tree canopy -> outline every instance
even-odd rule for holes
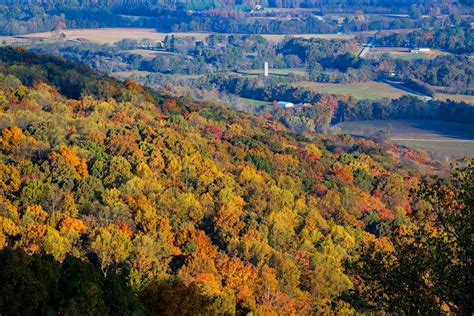
[[[235,111],[218,104],[171,97],[148,89],[132,81],[119,82],[80,66],[73,65],[58,58],[32,54],[21,49],[0,49],[0,314],[60,313],[123,314],[213,314],[220,313],[304,314],[372,312],[392,312],[396,306],[407,313],[424,311],[472,313],[472,279],[466,271],[472,268],[472,164],[466,163],[448,179],[433,183],[422,178],[424,174],[438,166],[423,153],[367,140],[315,133],[295,134],[276,121]],[[331,99],[321,99],[320,106],[330,110],[333,105]]]

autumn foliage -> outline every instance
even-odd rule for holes
[[[73,88],[58,81],[56,89],[51,89],[54,70],[44,69],[52,75],[43,78],[44,84],[29,85],[20,74],[18,79],[4,61],[0,73],[0,103],[2,120],[9,123],[0,132],[0,246],[5,252],[0,258],[6,267],[12,259],[23,263],[29,278],[36,278],[31,266],[36,261],[64,273],[49,283],[62,290],[61,279],[70,274],[71,281],[79,275],[91,285],[87,290],[98,314],[124,307],[118,314],[148,313],[180,314],[183,309],[196,314],[350,314],[360,310],[362,305],[348,299],[348,293],[360,293],[359,299],[371,289],[370,276],[365,270],[349,269],[346,263],[360,258],[361,254],[393,261],[408,244],[397,237],[402,229],[409,230],[418,223],[413,214],[429,208],[424,199],[416,199],[409,193],[418,188],[422,174],[404,163],[413,157],[395,147],[379,147],[374,143],[340,136],[296,135],[263,118],[236,112],[220,105],[162,96],[130,81],[124,84],[87,73],[77,76],[83,80],[98,80],[97,91],[88,86],[74,86],[82,97],[74,101],[57,92]],[[336,105],[330,97],[321,101],[323,122]],[[68,295],[58,310],[72,312],[78,298]],[[373,296],[365,311],[390,311]],[[457,311],[460,303],[447,294],[439,304],[447,304],[450,310]],[[38,296],[27,312],[40,311],[47,297]],[[107,296],[107,291],[120,296],[120,303]],[[20,249],[29,255],[10,253],[8,249]],[[0,277],[10,280],[0,265]],[[456,210],[455,198],[446,204]],[[54,59],[65,71],[70,67]],[[367,283],[362,282],[359,273],[368,277]],[[0,314],[6,311],[0,300]],[[21,315],[23,305],[14,310]],[[29,101],[27,109],[21,99]]]

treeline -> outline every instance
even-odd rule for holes
[[[399,306],[400,312],[410,314],[420,306],[429,306],[431,311],[472,312],[472,294],[466,288],[465,236],[472,236],[463,211],[453,213],[453,223],[464,229],[448,240],[437,220],[428,226],[411,214],[437,209],[438,191],[416,200],[412,193],[422,181],[420,169],[434,164],[425,154],[361,139],[310,133],[309,137],[293,134],[278,122],[233,111],[220,105],[183,98],[176,99],[147,89],[131,81],[121,83],[53,57],[40,56],[14,49],[0,49],[0,106],[2,110],[0,136],[0,309],[2,313],[79,313],[89,311],[99,314],[178,314],[186,312],[201,314],[257,314],[386,313]],[[391,269],[389,263],[404,264],[410,258],[399,251],[397,236],[399,231],[419,228],[427,244],[418,252],[410,251],[421,263],[409,265],[410,269]],[[464,190],[455,190],[440,201],[456,210],[464,205]],[[372,260],[371,253],[383,254],[393,248],[391,262]],[[400,285],[405,290],[403,298],[391,294]],[[92,82],[97,88],[79,84],[69,89],[75,81]],[[428,273],[431,264],[447,274]],[[372,274],[378,271],[399,272],[396,279],[390,274]],[[443,286],[448,275],[453,281],[453,288]],[[59,91],[66,91],[79,98],[73,100]],[[426,284],[412,280],[413,276],[425,278]],[[388,264],[375,271],[364,268]]]
[[[10,5],[0,4],[0,35],[13,35],[49,31],[53,30],[58,24],[64,22],[64,16],[60,14],[48,14],[38,6],[36,9],[19,5]]]
[[[403,86],[409,89],[422,94],[430,97],[434,97],[434,91],[428,86],[422,82],[417,80],[411,79],[409,78],[403,82]]]
[[[368,16],[367,18],[359,19],[355,18],[349,19],[347,17],[345,22],[342,26],[342,30],[345,32],[355,32],[374,31],[385,30],[408,29],[418,28],[437,27],[443,27],[448,24],[458,25],[463,23],[457,15],[445,16],[442,17],[438,16],[424,18],[420,18],[420,13],[416,14],[414,16],[398,17],[394,17],[389,15],[373,16]]]
[[[376,35],[376,44],[382,46],[407,47],[418,48],[422,47],[435,48],[458,53],[474,53],[474,30],[470,27],[449,27],[436,28],[433,30],[429,29],[417,30],[407,33],[396,33],[388,35]]]

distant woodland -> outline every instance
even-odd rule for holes
[[[268,8],[313,8],[313,11],[275,12],[271,11],[255,12],[256,2],[252,1],[235,3],[231,1],[223,3],[215,1],[186,1],[182,2],[168,1],[81,1],[73,0],[65,1],[13,0],[0,0],[0,35],[14,35],[55,30],[59,24],[69,28],[125,27],[145,27],[156,28],[161,31],[206,31],[230,33],[251,34],[271,33],[278,34],[311,33],[335,33],[342,30],[347,31],[361,31],[385,29],[414,28],[453,25],[461,25],[468,26],[470,21],[464,15],[471,13],[471,0],[464,0],[456,4],[447,4],[443,1],[430,1],[422,3],[415,1],[344,1],[335,3],[331,1],[273,1],[258,3]],[[341,22],[336,19],[323,20],[319,18],[320,15],[340,12],[360,15],[348,17]],[[359,14],[364,12],[380,14],[367,19]],[[391,16],[386,13],[400,13],[406,15],[399,17]],[[419,18],[426,14],[429,18]]]

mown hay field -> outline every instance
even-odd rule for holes
[[[372,81],[367,82],[362,82],[346,84],[319,83],[315,82],[300,82],[293,84],[294,86],[307,88],[316,92],[332,94],[343,94],[352,96],[357,99],[366,99],[377,100],[385,98],[396,99],[404,95],[414,95],[406,91],[397,88],[385,83]]]
[[[439,158],[463,156],[474,157],[474,125],[443,121],[433,120],[375,120],[373,121],[361,121],[345,122],[334,125],[331,129],[333,133],[343,133],[361,137],[374,137],[381,131],[385,133],[391,142],[408,147],[427,151],[433,154]]]
[[[407,48],[399,47],[380,47],[375,48],[371,48],[365,57],[369,59],[378,59],[385,55],[387,55],[394,59],[410,60],[419,59],[431,59],[444,55],[449,55],[449,53],[442,51],[434,49],[426,52],[410,52]]]
[[[193,37],[200,42],[213,33],[203,32],[177,32],[169,33],[159,32],[154,29],[144,28],[96,28],[94,29],[77,29],[65,30],[63,31],[67,39],[74,40],[83,39],[102,44],[111,44],[124,39],[134,39],[138,40],[147,38],[156,41],[161,41],[168,35],[173,35],[179,37]],[[274,42],[281,42],[286,36],[294,37],[332,39],[351,39],[356,36],[353,34],[294,34],[290,35],[282,34],[263,34],[262,36],[268,40]],[[50,32],[43,32],[24,35],[21,37],[30,38],[37,38],[52,39],[54,35]]]

